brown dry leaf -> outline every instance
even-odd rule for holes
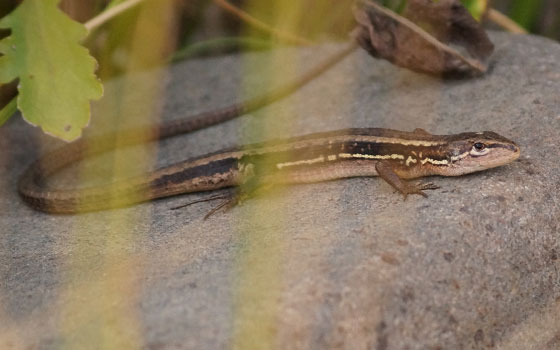
[[[402,16],[374,2],[367,0],[357,0],[354,5],[354,16],[359,25],[351,34],[365,50],[375,57],[383,58],[397,65],[416,71],[445,76],[454,75],[479,75],[485,72],[487,68],[485,61],[493,51],[493,45],[479,23],[475,20],[458,0],[440,0],[436,2],[429,0],[409,0]]]

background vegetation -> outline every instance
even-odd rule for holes
[[[255,39],[267,40],[269,34],[262,32],[242,33],[246,27],[236,18],[219,7],[211,0],[176,0],[177,17],[175,23],[177,36],[175,40],[177,49],[191,48],[190,55],[208,53],[212,45],[201,45],[201,43],[219,38],[251,35],[254,40],[242,42],[243,46],[262,48],[267,46]],[[301,37],[317,40],[332,39],[344,39],[354,23],[350,10],[352,1],[328,0],[301,0],[299,6],[306,10],[306,17],[300,19],[296,26]],[[507,15],[532,33],[560,40],[560,0],[490,0],[489,5]],[[100,77],[106,78],[119,74],[122,68],[127,49],[138,11],[131,10],[107,24],[91,36],[86,44],[91,51],[94,57],[113,55],[113,59],[101,66]],[[112,0],[61,0],[60,7],[76,21],[85,22],[100,12]],[[281,8],[283,0],[250,1],[250,13],[266,23],[271,23],[277,10]],[[0,4],[0,17],[5,16],[23,0],[3,0]],[[239,40],[235,45],[222,42],[219,52],[235,50],[240,47]],[[244,0],[231,0],[230,2],[240,7],[244,7]],[[8,31],[0,31],[0,37],[6,35]],[[309,16],[320,18],[322,20],[312,20]]]
[[[168,37],[158,51],[135,66],[135,69],[145,69],[163,62],[196,56],[221,54],[243,49],[259,50],[268,48],[275,44],[269,33],[246,25],[236,17],[226,11],[211,0],[173,0],[173,14],[157,19],[159,25],[167,26],[167,33],[174,33],[174,37]],[[230,0],[229,2],[248,11],[256,18],[275,27],[284,25],[279,19],[284,10],[294,11],[302,15],[294,16],[286,13],[290,23],[285,25],[289,32],[315,42],[326,40],[346,40],[355,23],[351,11],[352,1],[328,0],[300,0],[297,5],[291,4],[288,9],[282,0],[251,1],[247,0]],[[100,64],[96,74],[103,81],[119,75],[130,69],[130,62],[138,35],[138,23],[148,23],[139,21],[140,11],[135,8],[116,17],[91,33],[84,44]],[[560,0],[490,0],[489,6],[495,8],[508,16],[532,33],[560,40]],[[118,3],[118,0],[61,0],[60,8],[75,20],[83,23],[99,14],[109,4]],[[16,95],[16,82],[0,86],[0,109]],[[0,18],[11,12],[23,0],[3,0],[0,4]],[[144,28],[144,35],[146,42],[150,40],[151,33],[157,29]],[[10,33],[6,30],[0,30],[0,39]],[[497,27],[489,22],[488,27]]]

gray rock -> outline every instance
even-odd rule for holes
[[[180,196],[123,209],[72,216],[54,216],[33,211],[21,202],[15,190],[18,175],[40,154],[61,145],[16,118],[0,129],[0,210],[0,348],[70,348],[139,346],[152,349],[203,349],[237,348],[330,349],[558,349],[560,345],[560,244],[559,240],[560,188],[560,44],[538,37],[491,33],[496,49],[488,75],[477,79],[444,81],[399,69],[359,51],[293,95],[243,118],[155,145],[142,146],[90,160],[55,177],[53,185],[71,187],[99,182],[94,178],[141,171],[238,144],[271,138],[351,127],[385,127],[408,130],[420,127],[434,133],[452,133],[470,130],[492,130],[519,142],[523,156],[512,165],[464,177],[432,179],[443,189],[430,193],[429,200],[416,195],[404,201],[379,179],[361,178],[283,188],[203,221],[202,217],[217,203],[202,203],[175,212],[169,208],[207,195]],[[106,98],[94,107],[93,133],[104,123],[140,124],[159,109],[170,119],[226,105],[295,76],[342,46],[328,45],[310,49],[292,49],[186,62],[172,67],[166,79],[163,72],[145,72],[127,81],[114,81],[106,88]],[[162,90],[166,100],[159,108],[157,97]],[[260,69],[274,74],[270,80]],[[124,99],[114,104],[113,95]]]

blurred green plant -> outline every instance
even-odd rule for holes
[[[539,14],[542,4],[542,0],[513,0],[511,9],[510,14],[510,18],[512,19],[524,28],[528,30],[532,29],[539,16]]]
[[[486,0],[461,0],[462,3],[476,20],[480,22],[482,18],[482,16],[486,13],[488,6],[488,1]]]
[[[476,20],[479,22],[486,11],[488,6],[488,0],[461,0],[461,2],[467,9]],[[384,7],[388,8],[397,13],[401,15],[407,5],[407,0],[382,0],[381,3]],[[435,0],[433,1],[439,1]]]
[[[91,33],[104,23],[144,0],[80,0],[80,4],[89,3],[94,12],[82,13],[81,18],[89,18],[96,14],[91,20],[82,25],[69,19],[67,15],[57,9],[60,0],[2,1],[0,9],[5,12],[19,3],[18,8],[0,20],[2,27],[12,30],[10,36],[0,40],[0,76],[0,85],[19,77],[19,95],[16,101],[2,96],[7,103],[0,111],[0,126],[19,108],[26,119],[49,133],[66,140],[79,137],[81,130],[89,121],[89,101],[100,97],[101,86],[93,74],[95,64],[93,59],[80,44],[87,45],[102,63],[98,74],[102,77],[111,77],[119,72],[119,63],[125,62],[128,48],[126,33],[134,26],[135,16],[118,16],[131,19],[119,25],[117,21],[91,35],[86,34],[85,28]],[[345,13],[350,4],[342,4],[333,0],[306,0],[299,5],[303,8],[313,7],[315,17],[320,17],[322,21],[316,20],[303,16],[292,32],[287,35],[274,25],[269,27],[271,8],[276,9],[281,0],[273,0],[267,5],[260,2],[253,4],[249,11],[253,17],[230,4],[229,0],[212,1],[234,16],[223,19],[257,24],[266,35],[244,36],[239,27],[231,26],[214,37],[205,37],[200,41],[200,34],[204,25],[203,10],[212,2],[206,1],[185,2],[196,15],[195,21],[192,17],[183,20],[183,30],[177,34],[181,49],[172,57],[172,61],[213,52],[223,53],[246,48],[255,50],[272,48],[275,42],[291,40],[296,43],[307,45],[324,33],[338,30],[344,34],[338,38],[345,38],[347,31],[339,28],[352,25]],[[539,20],[551,5],[540,0],[496,0],[493,5],[499,6],[523,27],[533,29],[541,26]],[[485,17],[514,32],[513,21],[509,27],[503,24],[510,19],[489,7],[488,0],[460,0],[478,22]],[[377,0],[399,14],[407,6],[408,0]],[[43,26],[49,29],[46,36],[36,30]],[[62,4],[75,4],[69,0]],[[82,42],[87,35],[87,42]],[[15,90],[13,83],[10,89]]]
[[[107,6],[106,5],[106,9],[109,9],[124,2],[126,0],[111,0]]]
[[[390,9],[395,12],[399,14],[402,14],[407,4],[407,0],[383,0],[382,3],[383,6]]]

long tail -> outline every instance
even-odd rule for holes
[[[78,140],[46,155],[32,164],[19,179],[18,190],[22,198],[34,209],[51,213],[74,213],[99,210],[129,205],[165,196],[164,191],[156,189],[149,183],[154,174],[142,176],[91,188],[63,190],[52,189],[44,186],[45,180],[58,171],[77,161],[112,150],[116,147],[114,140],[118,138],[120,147],[155,141],[198,130],[230,120],[260,108],[285,97],[309,82],[349,55],[358,46],[353,43],[346,48],[335,54],[295,80],[264,94],[243,102],[220,109],[201,113],[187,118],[162,122],[156,126],[152,125]]]

